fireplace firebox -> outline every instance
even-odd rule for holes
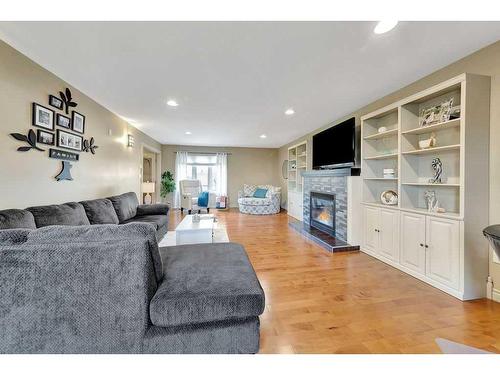
[[[310,191],[310,226],[320,230],[332,236],[335,236],[335,205],[335,194]]]

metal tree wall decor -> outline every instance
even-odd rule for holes
[[[72,167],[71,163],[67,161],[62,161],[62,168],[61,172],[57,175],[55,177],[56,180],[59,181],[64,180],[68,180],[72,181],[73,179],[71,175],[70,170]]]
[[[57,181],[68,180],[72,181],[71,171],[72,165],[70,162],[75,162],[79,160],[80,156],[79,152],[89,152],[94,155],[98,147],[93,136],[88,139],[84,140],[83,135],[85,131],[85,116],[72,109],[72,119],[34,102],[32,108],[32,125],[38,127],[43,128],[45,130],[38,129],[38,136],[34,130],[30,129],[26,135],[19,133],[9,133],[15,140],[27,143],[17,148],[18,152],[26,152],[32,149],[43,152],[47,150],[38,147],[37,143],[54,146],[54,140],[57,139],[56,148],[48,148],[49,158],[62,160],[62,168],[55,178]],[[48,99],[49,105],[56,109],[69,115],[71,108],[75,108],[78,104],[73,99],[70,88],[65,88],[64,91],[59,91],[60,98],[49,94]],[[57,129],[57,133],[54,125],[82,134],[78,135]],[[76,151],[76,153],[58,149],[59,147]],[[54,118],[57,116],[58,121],[54,124]]]
[[[73,101],[72,100],[72,96],[71,92],[69,88],[67,88],[66,87],[65,92],[60,91],[59,94],[64,104],[66,114],[69,114],[69,107],[76,107],[77,105],[77,103]]]
[[[20,133],[11,133],[9,134],[17,140],[18,140],[22,142],[25,142],[29,144],[29,146],[22,146],[17,149],[17,151],[24,152],[26,152],[32,149],[33,149],[44,152],[45,150],[38,147],[37,146],[37,138],[35,133],[31,128],[28,133],[28,135],[24,135]]]
[[[82,151],[86,152],[90,152],[93,154],[95,154],[95,150],[100,146],[94,145],[94,138],[92,137],[91,136],[90,140],[84,140],[83,143],[83,147]]]

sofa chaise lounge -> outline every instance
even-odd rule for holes
[[[158,231],[155,226],[145,222],[88,225],[73,222],[69,225],[54,225],[38,222],[40,228],[33,228],[28,212],[32,212],[35,219],[39,216],[37,210],[0,210],[4,230],[0,230],[0,353],[257,353],[259,348],[259,316],[264,310],[264,293],[243,247],[233,243],[188,245],[158,248]],[[4,229],[15,225],[16,219],[20,227],[14,229]]]

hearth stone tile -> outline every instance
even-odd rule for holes
[[[333,237],[326,234],[315,228],[310,227],[307,225],[297,220],[290,219],[289,226],[296,230],[300,233],[313,241],[328,251],[332,253],[347,251],[359,251],[359,246],[354,246],[350,245],[344,241],[337,237]]]

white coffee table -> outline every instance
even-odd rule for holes
[[[176,228],[176,245],[203,243],[212,243],[213,239],[213,231],[216,225],[214,221],[214,215],[210,214],[199,215],[201,219],[199,222],[193,222],[193,215],[187,215]]]

